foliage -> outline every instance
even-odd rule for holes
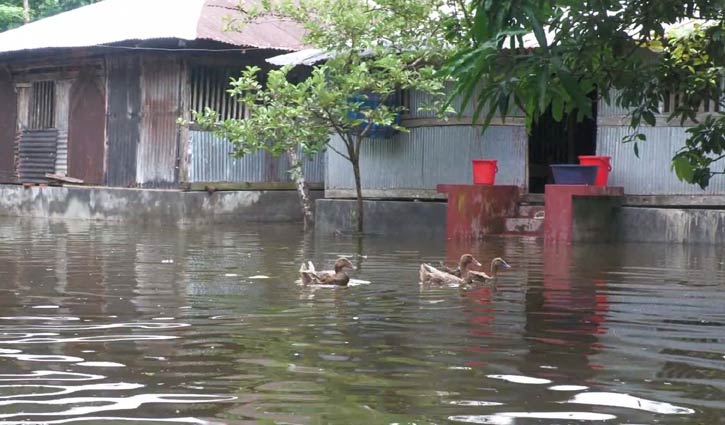
[[[50,16],[82,6],[97,2],[98,0],[29,0],[30,11],[31,19],[38,19]],[[0,31],[4,31],[11,28],[21,25],[24,21],[23,0],[0,0]]]
[[[291,77],[293,67],[271,70],[264,86],[259,68],[249,68],[233,83],[230,92],[245,105],[249,113],[247,119],[218,122],[218,116],[212,111],[196,115],[195,120],[207,127],[211,126],[235,144],[238,156],[261,149],[277,154],[300,144],[307,154],[328,148],[350,161],[355,179],[358,206],[357,213],[358,231],[362,231],[363,222],[361,180],[359,163],[362,143],[376,143],[367,138],[374,126],[391,126],[400,131],[406,131],[397,124],[396,117],[407,110],[403,105],[387,102],[402,90],[419,90],[443,100],[443,81],[433,65],[446,59],[446,42],[443,36],[446,25],[451,22],[448,15],[435,13],[443,7],[442,0],[381,0],[374,3],[363,0],[300,0],[302,1],[263,2],[261,9],[244,11],[253,18],[260,14],[272,15],[299,23],[307,32],[304,43],[328,53],[329,59],[313,67],[308,76],[295,83]],[[331,132],[342,140],[344,148],[337,148],[330,143]]]
[[[482,118],[485,126],[497,112],[505,117],[515,106],[523,110],[529,127],[550,109],[555,120],[562,120],[566,114],[575,114],[578,120],[593,116],[594,104],[599,100],[631,110],[628,123],[633,132],[624,140],[633,142],[637,154],[638,143],[646,139],[641,129],[642,125],[655,125],[659,117],[681,123],[693,123],[686,146],[674,157],[673,166],[680,179],[706,187],[714,172],[711,168],[725,146],[724,117],[721,112],[700,123],[697,112],[704,100],[716,100],[722,106],[722,80],[725,61],[725,24],[722,0],[659,0],[655,2],[634,0],[478,0],[473,3],[474,12],[465,37],[466,45],[449,61],[446,69],[458,82],[454,95],[476,96],[476,118]],[[663,118],[659,109],[670,93],[678,93],[680,102]],[[701,23],[685,30],[667,31],[692,18]],[[595,90],[599,98],[590,97]],[[538,47],[530,48],[533,40]]]

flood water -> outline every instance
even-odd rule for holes
[[[366,238],[303,236],[296,225],[177,229],[93,223],[0,219],[0,424],[134,423],[425,424],[460,423],[509,424],[717,424],[725,414],[725,255],[721,247],[665,245],[595,245],[550,248],[535,240],[495,239],[472,245],[401,236]],[[417,272],[420,261],[452,261],[467,250],[485,262],[502,255],[515,268],[500,276],[497,285],[469,289],[420,287]],[[294,282],[303,258],[328,267],[339,254],[350,257],[359,269],[353,277],[371,282],[343,289],[301,287]]]

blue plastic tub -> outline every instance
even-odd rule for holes
[[[551,167],[553,172],[555,184],[576,185],[594,185],[597,176],[598,166],[565,164],[552,164]]]

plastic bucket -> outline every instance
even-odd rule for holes
[[[476,185],[493,185],[495,181],[495,176],[498,171],[497,160],[472,160],[473,172],[473,183]]]
[[[596,181],[598,166],[562,164],[552,164],[551,166],[556,184],[581,185],[593,185]]]
[[[612,169],[610,162],[611,157],[607,156],[579,156],[579,160],[581,165],[593,165],[598,166],[598,170],[596,179],[595,186],[606,186],[608,178],[609,173]]]

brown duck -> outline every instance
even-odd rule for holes
[[[476,282],[484,282],[494,280],[497,276],[500,271],[510,269],[511,267],[503,258],[497,257],[492,260],[490,268],[490,274],[480,271],[471,271],[468,273],[468,277],[471,281]]]
[[[419,272],[420,282],[424,284],[451,285],[460,285],[469,279],[470,267],[475,266],[479,267],[482,265],[470,254],[464,254],[460,259],[458,269],[451,269],[446,267],[445,269],[439,269],[427,264],[421,264]]]
[[[335,263],[334,270],[320,271],[316,271],[312,262],[303,263],[300,269],[301,282],[305,285],[309,285],[313,284],[322,285],[328,285],[347,286],[350,280],[350,279],[345,270],[355,270],[355,268],[351,262],[346,258],[340,258]]]

